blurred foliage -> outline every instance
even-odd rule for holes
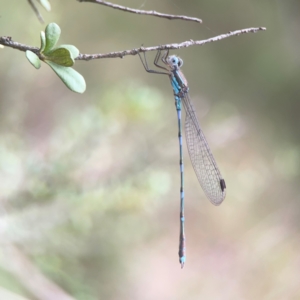
[[[199,47],[192,47],[178,51],[184,62],[183,70],[189,82],[191,95],[202,126],[227,184],[228,192],[224,203],[218,209],[207,201],[196,179],[185,148],[187,262],[184,270],[180,270],[177,255],[179,227],[179,182],[177,124],[172,91],[167,77],[146,74],[137,56],[76,63],[76,69],[86,78],[87,90],[83,95],[71,93],[48,68],[36,70],[30,66],[22,52],[6,48],[0,50],[0,230],[1,234],[0,269],[0,300],[2,289],[28,299],[45,299],[35,293],[35,286],[30,284],[29,263],[33,265],[42,275],[76,300],[114,299],[298,299],[300,278],[299,193],[300,148],[299,119],[300,38],[298,34],[300,3],[296,1],[170,1],[122,1],[121,5],[173,14],[185,14],[203,19],[203,25],[186,22],[164,20],[124,13],[95,4],[52,0],[52,11],[44,15],[46,23],[56,22],[63,31],[62,42],[76,45],[82,53],[99,53],[188,40],[199,40],[241,28],[265,26],[268,31],[236,37]],[[1,1],[0,35],[12,36],[13,40],[33,46],[39,46],[38,33],[44,29],[26,1]],[[10,251],[13,246],[20,252]],[[147,56],[150,62],[154,53]]]

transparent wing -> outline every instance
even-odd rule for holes
[[[184,106],[186,111],[185,129],[187,145],[189,153],[190,158],[199,182],[206,195],[209,199],[214,205],[220,205],[224,199],[226,195],[226,187],[225,182],[221,175],[202,130],[201,129],[199,123],[192,105],[189,98],[189,95],[186,93],[182,100]]]

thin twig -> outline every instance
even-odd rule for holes
[[[208,43],[218,41],[230,37],[248,33],[255,33],[259,31],[264,31],[267,29],[264,27],[257,28],[250,28],[239,30],[234,31],[204,40],[195,41],[191,40],[180,43],[167,44],[158,46],[146,47],[141,46],[141,47],[129,50],[120,51],[116,52],[111,52],[103,54],[80,54],[75,60],[85,60],[87,61],[96,59],[111,58],[122,58],[128,55],[135,55],[142,52],[177,49],[184,48],[192,46],[197,45],[201,46]],[[39,52],[40,49],[36,47],[33,47],[18,43],[13,41],[11,37],[4,37],[0,37],[0,44],[9,47],[23,51],[29,50],[35,53],[42,59],[44,59]]]
[[[198,18],[191,17],[180,15],[175,15],[165,14],[154,11],[150,11],[134,9],[119,5],[104,1],[100,0],[77,0],[80,2],[88,2],[102,5],[127,12],[138,14],[147,15],[163,18],[165,18],[170,20],[179,19],[187,21],[194,21],[192,22],[202,23],[202,20]]]
[[[44,20],[42,16],[39,12],[39,11],[36,6],[33,2],[32,0],[28,0],[29,3],[33,10],[37,16],[40,22],[43,23],[44,23]]]
[[[233,36],[237,36],[241,34],[251,33],[255,33],[259,31],[263,31],[267,29],[263,27],[257,28],[250,28],[239,30],[234,31],[204,40],[195,41],[191,40],[180,43],[167,44],[158,46],[146,47],[141,46],[140,48],[135,49],[116,52],[112,52],[104,54],[81,54],[75,59],[80,60],[89,60],[107,58],[115,58],[117,57],[122,58],[127,55],[135,55],[139,53],[144,52],[162,50],[167,50],[184,48],[196,45],[202,46],[202,45],[220,40]]]
[[[40,49],[38,47],[34,47],[23,44],[16,42],[13,41],[11,37],[7,36],[3,36],[1,37],[0,38],[0,44],[5,46],[13,48],[22,51],[26,52],[25,51],[29,50],[37,54]]]

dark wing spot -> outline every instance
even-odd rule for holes
[[[220,185],[222,192],[226,189],[226,184],[224,179],[221,179],[220,181]]]

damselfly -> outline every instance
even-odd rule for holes
[[[180,226],[179,249],[179,261],[183,269],[186,259],[186,250],[184,224],[185,219],[184,212],[184,174],[182,142],[182,130],[181,111],[182,103],[186,113],[185,130],[186,140],[190,158],[199,182],[208,199],[215,205],[220,205],[226,196],[226,186],[225,181],[221,175],[199,123],[188,93],[189,90],[187,81],[180,69],[183,64],[182,59],[175,55],[168,56],[169,52],[168,50],[161,56],[161,51],[158,51],[153,64],[164,71],[153,70],[149,69],[145,54],[143,60],[139,52],[140,58],[146,71],[150,73],[168,75],[170,79],[174,94],[175,100],[175,106],[177,111],[178,127],[179,149],[180,161],[179,159],[180,169]],[[165,66],[158,65],[160,57]]]

